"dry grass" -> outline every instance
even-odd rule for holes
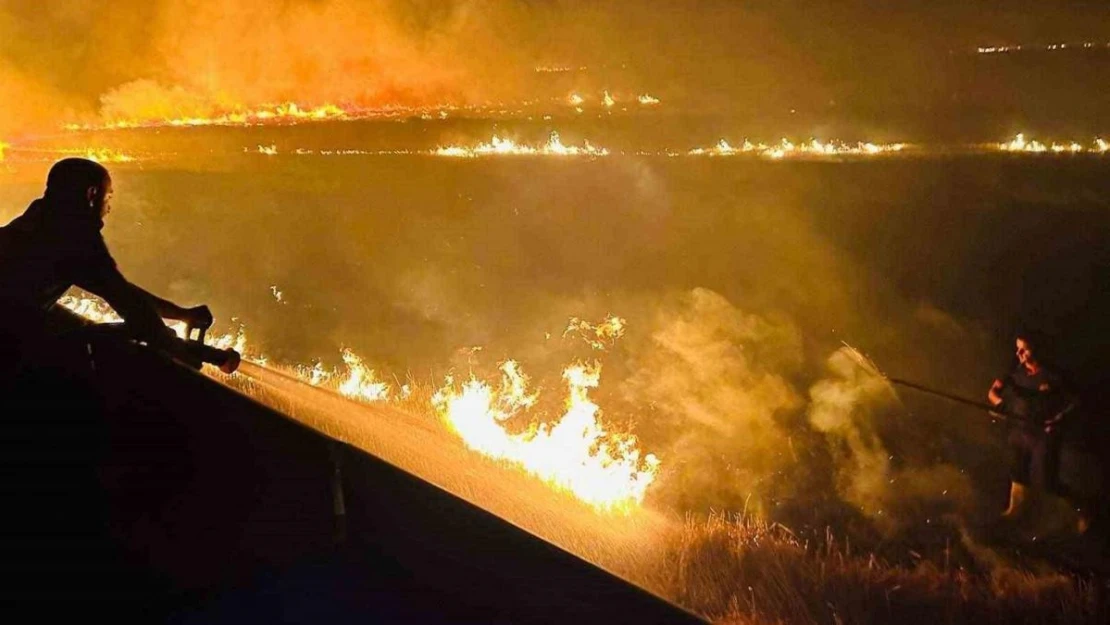
[[[687,520],[679,541],[668,545],[667,561],[674,577],[668,594],[677,602],[722,624],[773,623],[929,623],[933,624],[1096,623],[1097,597],[1095,585],[1061,574],[1034,574],[1003,566],[981,574],[925,562],[911,568],[889,565],[870,555],[854,556],[830,535],[819,547],[801,542],[784,528],[749,519],[716,515],[704,520]]]
[[[533,533],[720,624],[817,623],[821,624],[864,623],[996,624],[1009,623],[1096,623],[1096,586],[1060,573],[1029,573],[1010,566],[981,546],[976,570],[924,559],[912,566],[890,564],[869,553],[857,554],[831,531],[818,539],[803,540],[784,527],[745,516],[716,514],[706,518],[682,518],[647,509],[629,517],[608,517],[512,468],[469,451],[427,409],[431,384],[413,384],[414,392],[401,406],[394,402],[366,404],[348,401],[330,392],[271,375],[219,377],[236,388],[314,428],[366,450],[488,510]]]

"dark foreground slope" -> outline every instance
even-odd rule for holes
[[[5,339],[2,477],[5,509],[0,547],[7,581],[0,589],[4,601],[26,606],[27,621],[52,621],[63,612],[182,623],[292,622],[296,623],[563,622],[699,622],[687,613],[437,488],[360,451],[328,439],[223,386],[137,347],[103,343],[85,344],[47,339],[25,329]]]

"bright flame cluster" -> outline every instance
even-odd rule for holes
[[[292,367],[292,373],[303,382],[315,387],[329,388],[349,399],[365,402],[379,402],[388,401],[394,397],[391,385],[378,379],[375,371],[367,366],[361,357],[348,348],[343,348],[340,353],[346,368],[345,374],[335,368],[328,368],[319,360],[310,365],[299,364]],[[397,397],[404,399],[411,395],[411,389],[405,384]]]
[[[571,66],[546,66],[538,66],[533,70],[537,73],[563,73],[575,71],[586,71],[588,66],[580,66],[576,68]]]
[[[1059,43],[1036,45],[1021,45],[981,46],[976,49],[977,54],[998,54],[1025,51],[1060,51],[1070,49],[1083,49],[1110,48],[1110,42],[1079,42],[1075,43]]]
[[[578,336],[595,350],[605,351],[624,335],[626,321],[622,317],[610,316],[603,321],[597,324],[575,317],[569,321],[568,326],[564,332],[563,337],[574,335]]]
[[[452,379],[431,399],[436,410],[467,446],[489,457],[513,463],[558,489],[567,491],[596,508],[608,511],[628,512],[641,503],[660,466],[658,458],[651,454],[642,456],[635,435],[609,433],[599,419],[600,409],[589,397],[589,390],[598,386],[600,378],[600,364],[574,364],[562,372],[570,390],[565,413],[554,423],[534,423],[522,433],[514,434],[506,430],[505,424],[512,419],[524,416],[535,404],[539,394],[528,394],[528,379],[514,361],[501,365],[502,378],[499,390],[473,377],[459,386]]]
[[[4,151],[9,148],[12,153],[19,155],[17,161],[26,154],[35,155],[31,158],[46,159],[53,159],[59,157],[79,157],[105,164],[118,163],[131,163],[140,160],[136,156],[110,148],[94,147],[56,149],[47,149],[29,148],[21,146],[13,146],[0,141],[0,161],[4,160],[5,156]]]
[[[638,103],[644,106],[652,106],[659,105],[661,100],[649,94],[642,94],[635,98]],[[575,91],[567,96],[566,101],[570,106],[578,108],[582,106],[587,100]],[[608,90],[602,92],[601,101],[602,105],[606,108],[612,108],[618,103],[618,99],[612,95]]]
[[[715,156],[751,155],[773,159],[796,157],[869,156],[902,152],[907,147],[904,143],[880,144],[865,142],[850,144],[838,141],[823,142],[815,139],[802,143],[794,143],[785,138],[776,144],[754,143],[746,139],[739,147],[731,145],[727,140],[722,139],[712,148],[695,148],[687,153],[696,157],[702,155]]]
[[[1053,153],[1057,154],[1066,153],[1097,153],[1102,154],[1110,151],[1110,142],[1098,137],[1090,145],[1084,145],[1077,142],[1060,143],[1054,142],[1046,144],[1036,140],[1028,140],[1023,133],[1019,133],[1011,141],[998,144],[998,148],[1003,151],[1025,153]]]
[[[116,120],[102,124],[69,124],[64,127],[72,131],[109,130],[165,126],[180,127],[221,126],[235,126],[288,123],[307,121],[338,120],[347,118],[351,115],[347,110],[332,104],[305,108],[293,102],[251,110],[231,112],[209,116],[191,116],[161,119],[132,119]]]
[[[99,298],[81,295],[73,295],[65,294],[58,300],[58,304],[78,315],[92,322],[105,324],[120,323],[124,321],[109,305]],[[246,354],[248,349],[245,329],[240,325],[234,333],[206,337],[206,344],[219,349],[233,349],[242,355]],[[185,322],[175,321],[167,325],[182,339],[187,339]]]
[[[115,150],[108,148],[88,148],[82,151],[76,151],[70,152],[74,155],[103,164],[124,163],[136,162],[137,158],[131,155]]]
[[[377,380],[375,371],[366,367],[362,359],[349,349],[344,348],[342,352],[342,358],[348,369],[348,376],[338,387],[339,392],[346,397],[366,401],[385,401],[389,399],[390,387],[387,383]],[[313,375],[316,376],[315,369]]]
[[[473,377],[459,387],[449,377],[445,386],[432,397],[432,405],[452,430],[458,433],[466,446],[489,457],[513,463],[557,489],[567,491],[599,510],[628,513],[640,504],[659,471],[660,461],[652,454],[642,454],[636,436],[609,432],[600,419],[600,409],[589,397],[590,390],[599,387],[601,364],[574,364],[562,372],[570,391],[564,414],[553,423],[532,422],[524,432],[513,434],[505,428],[509,421],[525,417],[536,404],[540,393],[529,391],[529,379],[514,360],[500,366],[502,378],[498,389]],[[310,366],[296,366],[293,370],[296,376],[314,387],[332,386],[345,397],[366,402],[390,401],[392,387],[379,379],[357,354],[346,348],[340,352],[347,370],[345,377],[317,362]],[[572,318],[566,333],[577,333],[598,349],[603,349],[624,334],[624,319],[611,316],[598,325]],[[82,317],[97,323],[117,323],[123,321],[109,305],[96,297],[65,294],[58,303]],[[207,344],[223,349],[233,348],[245,355],[247,348],[245,332],[241,326],[236,333],[210,337]],[[411,387],[403,385],[396,397],[403,400],[411,396]],[[186,338],[184,323],[170,325],[181,338]],[[267,360],[261,357],[254,360],[264,366]]]
[[[511,139],[494,136],[490,143],[482,143],[476,146],[445,146],[437,148],[432,152],[435,156],[462,158],[472,158],[490,156],[503,156],[507,155],[524,156],[605,156],[610,153],[607,149],[594,146],[587,141],[580,147],[564,145],[557,132],[552,132],[547,143],[540,146],[533,146],[520,144]]]

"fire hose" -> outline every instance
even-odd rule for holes
[[[184,339],[173,338],[163,347],[156,350],[196,370],[200,370],[204,364],[210,364],[217,367],[226,374],[231,374],[237,370],[241,362],[241,355],[233,349],[222,349],[204,344],[207,326],[186,326]],[[129,340],[135,340],[123,323],[100,323],[87,326],[71,333],[89,344],[91,353],[91,338],[100,337]],[[192,338],[196,330],[196,338]]]
[[[212,364],[226,374],[234,373],[238,368],[241,362],[241,355],[233,349],[221,349],[205,345],[205,336],[209,326],[203,326],[197,327],[198,335],[196,340],[192,339],[194,327],[186,326],[184,342],[184,349],[188,359],[187,363],[199,370],[204,363]]]

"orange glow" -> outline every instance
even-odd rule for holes
[[[740,147],[733,146],[724,138],[711,148],[695,148],[687,153],[693,156],[731,156],[739,154],[746,154],[773,159],[781,159],[795,157],[875,156],[875,155],[900,153],[907,147],[904,143],[880,144],[869,142],[860,142],[853,144],[837,141],[823,142],[814,138],[804,143],[794,143],[785,138],[776,144],[753,143],[746,139]]]
[[[341,107],[331,104],[308,108],[304,108],[295,103],[291,103],[254,109],[220,113],[208,116],[158,117],[137,117],[111,120],[102,124],[67,124],[65,128],[72,131],[111,130],[151,127],[247,126],[267,124],[287,124],[308,121],[318,121],[344,119],[351,117],[349,113]]]
[[[75,152],[75,155],[100,163],[108,164],[113,163],[127,163],[134,162],[138,159],[130,155],[110,149],[104,148],[90,148],[83,151]]]
[[[349,349],[344,349],[341,356],[348,368],[348,377],[339,384],[339,392],[346,397],[366,401],[384,401],[389,399],[390,391],[390,386],[386,383],[377,380],[374,370],[367,368],[362,359]]]
[[[564,332],[563,337],[575,335],[582,339],[595,350],[604,351],[613,345],[624,334],[626,321],[620,317],[610,316],[597,325],[575,317],[570,320],[567,328]]]
[[[445,386],[432,397],[432,406],[468,447],[490,457],[507,461],[542,479],[556,489],[567,491],[599,510],[628,513],[642,503],[647,489],[654,481],[661,463],[656,456],[642,452],[634,435],[609,432],[600,419],[600,409],[589,397],[590,390],[599,387],[601,367],[599,363],[576,363],[563,370],[563,378],[570,389],[564,412],[554,423],[533,422],[523,433],[513,434],[504,428],[509,419],[524,418],[536,405],[540,394],[529,390],[529,378],[513,360],[501,364],[502,379],[498,389],[474,378],[459,387],[449,377]],[[341,380],[320,362],[292,367],[296,376],[318,388],[336,381],[338,392],[347,398],[368,402],[389,401],[392,389],[350,349],[341,350],[347,373]],[[624,334],[625,321],[612,315],[598,325],[572,318],[566,332],[578,334],[597,349],[605,349]],[[66,294],[59,301],[62,306],[96,323],[117,323],[123,320],[104,302],[94,297]],[[237,332],[209,338],[208,344],[223,349],[233,348],[244,355],[248,348],[244,329],[240,326]],[[412,388],[404,384],[398,395],[401,400],[411,396]],[[169,326],[184,339],[185,326],[178,322]],[[268,360],[260,356],[251,360],[265,366]]]
[[[58,304],[76,314],[95,323],[120,323],[124,321],[107,303],[96,297],[85,295],[72,295],[66,294],[59,299]],[[245,357],[248,353],[248,348],[245,330],[240,324],[235,333],[211,336],[206,338],[206,344],[221,349],[233,349]],[[186,339],[186,327],[184,323],[176,321],[167,325],[181,338]],[[257,355],[250,360],[258,361],[265,361],[264,357]]]
[[[502,378],[499,390],[473,377],[459,386],[452,379],[431,399],[439,414],[469,447],[487,456],[517,465],[557,489],[567,491],[600,510],[628,513],[643,501],[647,488],[655,479],[661,462],[653,454],[642,454],[636,436],[608,433],[599,418],[601,409],[589,398],[589,390],[599,385],[601,365],[579,363],[565,369],[563,376],[569,388],[566,410],[559,420],[551,424],[534,422],[521,434],[511,434],[504,427],[512,419],[525,416],[536,403],[539,393],[528,393],[528,378],[513,360],[501,365]]]
[[[518,143],[511,139],[494,136],[490,143],[482,143],[476,146],[445,146],[435,149],[432,153],[437,156],[461,158],[469,158],[493,156],[605,156],[609,154],[608,150],[594,146],[587,141],[581,146],[568,146],[562,143],[558,133],[552,132],[547,144],[539,146],[531,146]]]
[[[1085,145],[1076,141],[1060,142],[1053,141],[1048,143],[1031,139],[1027,139],[1025,133],[1019,133],[1010,141],[997,144],[997,148],[1002,151],[1017,153],[1040,154],[1048,153],[1057,154],[1071,154],[1090,153],[1103,154],[1110,151],[1110,143],[1101,138],[1096,138],[1089,144]]]
[[[320,386],[332,379],[335,375],[333,371],[326,369],[322,363],[317,361],[312,366],[298,365],[293,369],[296,375],[306,382],[313,386]]]
[[[1025,137],[1024,133],[1019,133],[1009,142],[999,144],[999,148],[1004,151],[1037,153],[1047,151],[1047,147],[1043,144],[1037,141],[1027,141]]]

